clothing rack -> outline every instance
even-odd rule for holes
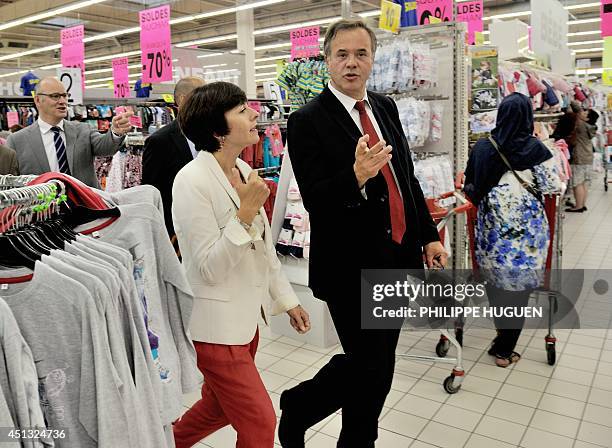
[[[5,190],[0,192],[0,209],[16,206],[31,206],[43,203],[47,203],[47,199],[49,195],[61,197],[64,193],[65,189],[64,185],[59,179],[42,184],[27,186],[22,186]],[[30,181],[33,176],[23,176],[25,179],[12,179],[18,182],[16,183]],[[22,176],[12,176],[13,178]]]
[[[38,176],[34,175],[21,175],[17,176],[13,175],[0,175],[0,190],[22,187],[26,186],[29,183],[34,180]]]

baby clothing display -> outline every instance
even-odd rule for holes
[[[287,203],[283,223],[276,246],[276,250],[280,255],[289,256],[300,259],[309,259],[310,237],[310,226],[309,215],[304,206],[302,200],[296,180],[293,177],[290,182],[287,194]]]
[[[412,97],[396,99],[396,102],[402,127],[411,148],[416,148],[423,147],[427,141],[438,142],[442,139],[442,120],[444,108],[443,104],[439,102],[422,101]]]
[[[297,59],[285,65],[282,72],[277,78],[276,83],[288,92],[288,97],[291,104],[291,111],[296,110],[323,91],[329,80],[329,75],[326,63],[321,57],[313,57],[306,59]]]

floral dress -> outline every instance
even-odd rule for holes
[[[475,251],[478,264],[497,287],[511,291],[521,291],[539,286],[546,260],[550,239],[548,220],[541,202],[523,187],[519,183],[512,172],[506,172],[497,184],[479,204],[475,232]],[[550,159],[531,169],[517,172],[524,181],[531,182],[542,194],[557,193],[561,190],[561,184],[554,159]]]

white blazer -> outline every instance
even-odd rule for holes
[[[281,264],[277,257],[269,225],[264,209],[260,209],[261,220],[257,220],[247,232],[237,220],[236,213],[240,205],[240,199],[211,152],[200,151],[197,157],[180,170],[174,181],[172,215],[187,276],[193,290],[195,300],[190,325],[190,329],[193,340],[217,344],[238,345],[248,344],[254,336],[261,313],[279,314],[299,305],[299,300],[281,269]],[[251,169],[244,161],[237,159],[237,166],[244,178],[248,178]]]

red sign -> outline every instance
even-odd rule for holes
[[[479,0],[475,1],[458,3],[456,5],[456,22],[466,22],[468,25],[468,41],[471,46],[475,43],[475,32],[483,32],[483,0]]]
[[[432,23],[449,22],[453,20],[453,0],[417,0],[417,16],[419,25],[427,25]]]
[[[165,5],[160,7],[139,11],[140,29],[141,60],[142,66],[142,82],[147,83],[152,83],[173,80],[172,65],[171,42],[170,23],[170,5]]]
[[[320,54],[319,38],[320,34],[320,29],[317,25],[316,27],[309,27],[297,29],[290,32],[290,38],[292,46],[291,49],[291,60],[298,58],[313,56],[316,56]]]
[[[112,59],[113,78],[114,92],[114,98],[125,98],[130,97],[129,80],[128,58],[123,56],[123,58]]]
[[[19,117],[18,112],[14,111],[10,112],[7,112],[7,116],[8,126],[9,130],[13,125],[19,124]]]
[[[600,12],[601,20],[601,36],[603,37],[612,36],[612,0],[601,0]]]

